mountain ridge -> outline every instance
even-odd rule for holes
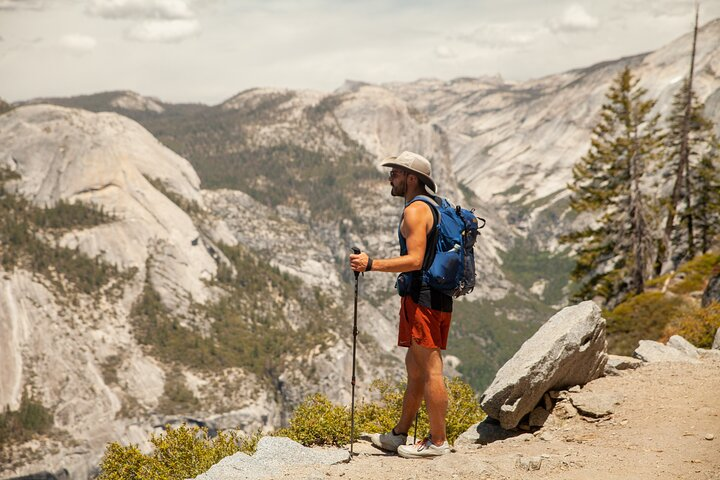
[[[94,203],[121,193],[152,212],[137,215],[136,230],[104,225],[62,233],[60,244],[138,271],[118,301],[82,299],[75,307],[30,271],[3,272],[0,316],[13,324],[1,331],[14,333],[0,338],[13,353],[12,381],[0,384],[0,403],[17,404],[26,381],[34,375],[42,402],[58,408],[58,425],[69,428],[90,455],[78,455],[76,472],[88,471],[106,439],[140,442],[149,429],[146,419],[176,380],[208,406],[215,401],[201,395],[206,385],[230,385],[229,401],[217,403],[218,411],[192,411],[223,426],[236,421],[246,429],[281,424],[288,409],[310,390],[321,387],[335,400],[347,401],[350,361],[351,275],[346,265],[349,246],[358,246],[377,257],[397,254],[396,226],[403,205],[391,201],[377,159],[409,148],[431,157],[442,193],[490,220],[477,247],[478,284],[474,292],[456,304],[449,354],[460,357],[459,371],[480,386],[567,296],[568,254],[557,245],[557,235],[575,221],[567,212],[564,188],[572,162],[587,150],[590,126],[614,72],[630,62],[645,63],[663,109],[683,69],[685,42],[675,42],[654,52],[588,67],[586,76],[575,70],[513,86],[493,77],[378,85],[356,83],[331,93],[268,89],[247,89],[214,106],[168,103],[124,91],[53,101],[73,109],[26,104],[0,116],[0,164],[25,175],[8,189],[41,205],[63,199]],[[283,306],[281,320],[291,330],[305,324],[302,304],[327,304],[328,344],[313,345],[270,368],[271,387],[256,374],[238,367],[214,376],[165,359],[135,336],[131,311],[149,284],[180,327],[195,327],[201,347],[212,327],[201,307],[222,296],[220,277],[234,283],[232,256],[267,270],[275,279],[264,293]],[[401,353],[393,347],[397,305],[391,275],[367,274],[361,280],[360,392],[373,376],[402,374]],[[698,83],[716,124],[720,123],[720,48],[703,38]],[[87,375],[70,390],[55,373],[53,363]],[[140,412],[136,418],[109,418],[123,410],[123,399]],[[48,338],[31,341],[33,329],[64,339],[55,346]],[[103,347],[114,343],[121,362],[115,367]],[[48,352],[54,363],[45,358],[38,373],[24,368]],[[129,209],[112,200],[102,204],[119,216]],[[241,308],[252,312],[260,304],[249,297]],[[246,328],[260,328],[262,320],[249,317]],[[77,346],[69,342],[76,324],[79,329]],[[104,378],[102,371],[115,368],[117,378]],[[74,158],[95,151],[85,164]],[[147,247],[154,234],[165,241]],[[717,20],[702,32],[720,30]],[[80,108],[121,113],[89,113]],[[88,422],[97,430],[81,432]]]

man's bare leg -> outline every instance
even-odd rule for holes
[[[404,395],[401,416],[395,428],[395,432],[400,433],[407,433],[414,421],[423,399],[425,384],[425,377],[409,347],[405,359],[407,374],[407,387]]]
[[[418,345],[414,340],[406,356],[406,364],[408,371],[408,387],[405,393],[401,418],[396,427],[395,431],[404,433],[408,431],[424,396],[427,408],[430,425],[430,431],[433,443],[440,445],[446,441],[446,424],[445,419],[448,401],[442,373],[442,357],[439,349],[431,349]]]

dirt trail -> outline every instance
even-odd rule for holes
[[[578,416],[563,421],[552,415],[551,421],[533,435],[496,442],[483,446],[458,447],[453,454],[431,460],[406,460],[393,455],[385,455],[364,441],[356,445],[357,456],[348,464],[306,468],[285,473],[285,478],[327,478],[391,480],[443,478],[452,479],[586,479],[590,480],[619,479],[685,479],[720,480],[720,359],[705,359],[699,365],[674,363],[648,364],[634,371],[624,371],[618,376],[603,377],[585,386],[582,390],[598,393],[619,393],[625,398],[610,417],[594,422]],[[538,470],[529,469],[532,462],[541,466]]]

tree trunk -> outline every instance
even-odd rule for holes
[[[677,207],[681,194],[684,173],[687,169],[686,165],[689,160],[688,141],[690,122],[692,111],[691,105],[693,89],[694,65],[698,27],[699,5],[696,5],[696,10],[694,32],[689,75],[688,79],[686,101],[682,127],[680,151],[680,157],[676,174],[675,182],[672,194],[668,208],[668,214],[663,237],[663,245],[658,250],[658,258],[656,264],[656,273],[659,274],[663,264],[667,259],[670,249],[673,228]]]

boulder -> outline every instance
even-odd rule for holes
[[[306,447],[286,437],[262,437],[258,443],[256,454],[249,456],[241,452],[239,452],[224,459],[212,467],[206,472],[196,477],[195,480],[226,480],[232,478],[253,479],[272,478],[281,477],[283,471],[295,467],[313,465],[331,465],[349,461],[350,457],[349,451],[342,449],[315,449]]]
[[[711,303],[716,302],[720,303],[720,272],[718,272],[712,277],[711,277],[705,290],[702,297],[701,304],[702,307],[708,307]]]
[[[491,417],[498,420],[503,428],[508,429],[516,427],[522,418],[533,410],[548,390],[558,390],[577,385],[582,385],[602,375],[607,361],[605,329],[605,321],[601,316],[600,308],[593,302],[587,301],[563,309],[547,321],[498,372],[493,382],[483,394],[480,401],[483,409]]]
[[[699,356],[697,348],[681,336],[679,335],[674,335],[667,341],[667,346],[674,348],[680,351],[689,357],[697,359]]]
[[[715,349],[720,350],[720,328],[717,329],[712,346],[712,349]]]
[[[720,360],[720,349],[705,349],[699,348],[698,351],[700,358],[705,359],[711,359]]]
[[[649,340],[641,340],[638,347],[633,354],[634,357],[648,363],[669,362],[692,363],[699,363],[698,359],[688,356],[685,352],[658,342]]]

